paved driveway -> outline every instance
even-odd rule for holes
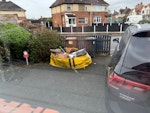
[[[5,72],[5,83],[3,79],[0,79],[0,112],[6,111],[6,113],[106,113],[105,105],[104,103],[105,91],[104,86],[105,66],[109,60],[109,57],[98,57],[93,59],[93,64],[85,69],[76,71],[73,70],[63,69],[52,67],[48,64],[39,64],[30,66],[25,66],[17,67],[19,66],[12,67],[12,71]]]

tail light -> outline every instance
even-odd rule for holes
[[[112,87],[117,90],[122,86],[125,80],[125,79],[119,76],[115,73],[112,73],[108,78],[108,85]]]
[[[144,92],[150,90],[150,86],[148,85],[143,84],[129,80],[126,79],[120,76],[115,73],[112,73],[108,78],[108,85],[113,88],[117,90],[121,88],[128,90],[131,90],[140,92]]]

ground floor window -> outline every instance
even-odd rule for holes
[[[76,24],[75,19],[76,18],[69,18],[69,24]]]
[[[94,23],[101,23],[101,19],[102,21],[101,16],[95,16],[94,19]]]
[[[88,22],[88,18],[84,17],[86,18],[78,18],[78,23],[81,24],[87,24]]]

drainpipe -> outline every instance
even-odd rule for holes
[[[90,26],[92,26],[92,0],[91,0],[91,4],[90,17]]]

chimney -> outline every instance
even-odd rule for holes
[[[2,2],[6,2],[6,0],[2,0]]]

